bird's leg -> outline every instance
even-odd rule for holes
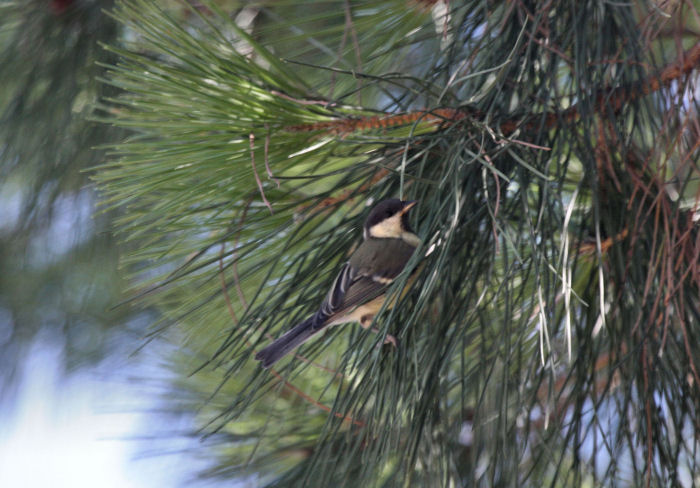
[[[366,330],[372,323],[374,316],[369,314],[361,317],[360,324]],[[390,343],[396,348],[398,347],[396,338],[392,334],[387,334],[384,340],[384,344]],[[370,330],[377,334],[381,332],[380,330],[373,326]]]

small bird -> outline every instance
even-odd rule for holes
[[[365,328],[371,324],[375,314],[380,310],[386,298],[387,288],[402,271],[421,241],[417,235],[412,232],[408,222],[408,211],[416,205],[417,201],[402,201],[398,199],[387,199],[377,204],[370,212],[363,226],[363,241],[342,268],[325,299],[316,313],[294,327],[256,354],[255,359],[261,361],[263,367],[267,368],[320,331],[329,326],[350,322],[359,322]],[[392,336],[389,342],[396,343]]]

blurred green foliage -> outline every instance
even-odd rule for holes
[[[113,3],[102,1],[48,1],[31,0],[24,2],[1,2],[0,7],[0,183],[0,205],[3,209],[0,221],[0,386],[9,387],[31,342],[41,330],[64,346],[65,367],[69,369],[99,360],[114,346],[115,335],[108,332],[119,325],[126,331],[143,327],[128,323],[133,314],[128,308],[109,310],[121,297],[123,284],[118,267],[117,251],[109,230],[112,215],[95,213],[98,198],[86,171],[104,159],[104,151],[98,147],[122,137],[122,131],[90,121],[97,99],[115,94],[115,90],[97,81],[104,69],[97,62],[108,63],[112,58],[99,46],[100,42],[115,42],[121,29],[104,13]]]

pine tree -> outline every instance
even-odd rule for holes
[[[104,121],[131,131],[96,174],[109,204],[124,209],[120,235],[136,249],[124,263],[134,272],[135,296],[164,313],[153,332],[177,344],[170,361],[178,376],[169,397],[174,408],[195,411],[215,462],[205,475],[228,479],[251,475],[264,486],[692,486],[699,471],[700,266],[697,69],[700,62],[697,3],[689,2],[572,2],[312,1],[247,2],[228,15],[220,3],[166,4],[145,0],[123,0],[113,14],[125,30],[125,43],[108,48],[120,58],[106,78],[125,95],[104,102]],[[408,267],[418,269],[416,283],[407,287],[408,270],[390,289],[400,305],[376,317],[377,334],[349,325],[333,329],[267,371],[253,359],[254,352],[315,310],[361,233],[359,228],[370,204],[390,196],[419,200],[412,224],[424,242]],[[386,334],[396,336],[399,346],[382,345]],[[185,23],[173,9],[190,9]]]

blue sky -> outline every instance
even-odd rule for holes
[[[84,369],[64,377],[62,370],[62,349],[53,342],[40,336],[22,366],[17,396],[8,402],[6,397],[0,410],[0,486],[7,488],[97,488],[165,488],[185,485],[197,465],[189,455],[185,463],[184,454],[144,455],[153,446],[136,439],[151,436],[154,419],[146,410],[155,407],[157,400],[137,383],[126,381],[129,371],[143,368],[143,364],[127,364],[128,359],[109,358],[93,369]]]

